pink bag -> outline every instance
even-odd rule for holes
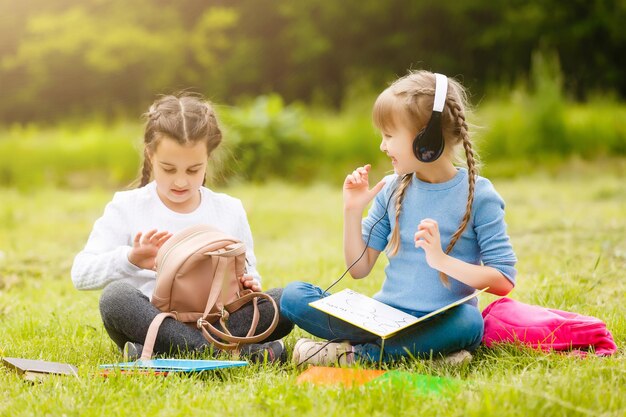
[[[597,355],[612,355],[617,349],[611,334],[607,329],[605,323],[595,317],[585,316],[574,313],[530,305],[508,298],[501,298],[488,305],[482,313],[485,324],[483,342],[489,348],[495,343],[504,342],[519,342],[525,345],[545,351],[558,350],[558,351],[573,350],[584,356],[591,347]]]

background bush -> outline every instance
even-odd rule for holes
[[[262,182],[273,177],[293,178],[303,180],[315,174],[311,154],[314,150],[311,143],[309,134],[303,127],[305,109],[294,105],[286,106],[279,95],[261,96],[243,106],[224,109],[221,115],[226,131],[225,149],[218,155],[220,179],[225,180],[233,174],[237,177],[258,182]]]
[[[377,94],[366,84],[355,83],[348,93],[340,110],[300,103],[287,104],[279,95],[273,94],[243,101],[237,106],[217,105],[217,111],[225,136],[223,144],[214,154],[209,173],[214,183],[222,184],[243,181],[263,182],[278,178],[298,183],[323,182],[339,182],[356,166],[373,163],[375,175],[382,175],[390,170],[387,158],[379,149],[380,138],[371,121],[371,107]],[[538,168],[556,171],[562,163],[574,158],[592,161],[626,157],[626,105],[602,94],[584,104],[568,99],[563,89],[563,78],[558,57],[552,50],[533,54],[531,77],[512,88],[489,93],[490,99],[469,110],[470,122],[474,121],[475,142],[486,168],[484,172],[490,176],[516,176]],[[139,119],[120,118],[112,121],[102,118],[93,118],[89,121],[65,122],[51,125],[15,124],[0,131],[0,185],[24,188],[45,184],[74,187],[98,184],[109,187],[129,185],[137,175],[141,161],[143,127]]]
[[[240,107],[219,108],[218,112],[225,131],[224,145],[218,149],[211,165],[213,180],[218,183],[249,180],[257,182],[280,178],[292,182],[340,182],[348,171],[359,165],[372,163],[378,176],[391,168],[387,159],[379,150],[379,137],[372,125],[368,112],[357,114],[350,109],[337,113],[284,104],[278,96],[261,97]],[[507,176],[523,175],[530,170],[541,168],[552,170],[573,158],[595,161],[605,158],[623,158],[626,154],[626,105],[598,100],[587,104],[553,103],[540,95],[519,91],[508,100],[484,103],[476,112],[475,117],[481,127],[477,131],[477,143],[488,175]],[[27,188],[48,185],[67,187],[99,186],[118,187],[130,184],[139,172],[143,128],[140,122],[119,121],[111,123],[94,120],[86,123],[43,127],[33,124],[6,128],[0,131],[0,185]]]

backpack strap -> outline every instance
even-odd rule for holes
[[[157,314],[151,323],[148,330],[145,340],[144,345],[140,359],[143,360],[147,360],[151,359],[153,351],[154,346],[159,329],[162,323],[165,318],[170,317],[177,319],[176,312],[171,312],[169,313],[161,313]]]
[[[275,329],[278,323],[279,317],[279,310],[277,305],[273,298],[265,293],[257,292],[250,292],[227,306],[221,306],[221,313],[210,313],[215,304],[223,286],[223,278],[228,267],[232,266],[235,261],[235,257],[241,254],[245,253],[245,245],[241,244],[237,245],[233,245],[232,249],[207,252],[204,255],[211,256],[218,260],[218,264],[216,268],[215,276],[222,279],[214,279],[209,298],[203,317],[197,320],[197,326],[202,332],[205,338],[208,341],[223,349],[229,350],[237,348],[239,343],[256,343],[261,341],[268,337]],[[253,301],[253,306],[254,310],[252,323],[247,336],[243,337],[233,336],[227,328],[224,317],[250,301]],[[261,334],[253,336],[259,321],[258,298],[265,298],[273,305],[275,313],[271,325]],[[223,330],[219,330],[207,320],[210,317],[218,318]],[[217,340],[210,333],[218,337],[227,342],[221,342]]]
[[[234,244],[228,246],[231,249],[205,252],[203,255],[212,257],[217,260],[217,263],[214,276],[217,277],[213,281],[203,316],[201,317],[207,317],[217,301],[222,291],[225,274],[227,270],[235,261],[235,257],[245,253],[245,244]]]
[[[221,313],[210,313],[222,292],[223,284],[225,273],[228,267],[233,265],[236,256],[245,252],[245,246],[241,244],[230,249],[207,252],[203,255],[210,256],[217,260],[215,275],[204,312],[201,317],[197,320],[197,326],[202,332],[205,339],[219,348],[226,350],[236,349],[238,345],[234,343],[226,343],[218,341],[206,331],[203,325],[205,323],[213,328],[220,336],[224,335],[228,337],[235,337],[229,334],[225,334],[216,329],[205,320],[210,317],[219,318],[221,322],[225,312],[223,306]]]
[[[233,305],[240,306],[250,301],[253,301],[254,309],[253,321],[250,329],[246,337],[233,336],[228,329],[222,317],[220,319],[223,330],[218,329],[206,319],[210,316],[215,316],[216,313],[205,315],[205,318],[199,319],[197,325],[207,340],[215,344],[223,349],[230,350],[237,348],[239,343],[243,343],[247,344],[260,342],[266,339],[275,329],[278,323],[279,317],[279,309],[274,299],[266,293],[254,292],[243,296],[242,298],[224,308],[227,312],[230,308],[231,312],[237,310]],[[267,299],[274,306],[274,315],[272,323],[265,331],[258,335],[254,335],[259,319],[259,312],[257,303],[259,298]],[[227,342],[218,342],[213,335],[216,336]]]
[[[222,291],[225,274],[227,267],[233,263],[234,258],[227,258],[220,256],[213,256],[217,261],[214,278],[209,295],[203,316],[204,317],[208,316],[220,296]]]

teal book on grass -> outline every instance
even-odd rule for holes
[[[131,370],[146,371],[151,370],[155,372],[199,372],[203,371],[236,367],[248,366],[248,361],[231,361],[213,360],[169,359],[152,359],[150,360],[140,360],[133,362],[127,362],[112,364],[106,364],[100,365],[100,369],[117,369],[125,371]]]

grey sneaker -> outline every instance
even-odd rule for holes
[[[295,343],[292,359],[296,367],[304,364],[321,365],[328,365],[332,364],[347,365],[355,362],[355,358],[353,346],[346,342],[337,343],[333,342],[315,341],[310,339],[302,338]]]
[[[444,363],[454,366],[461,366],[469,363],[472,359],[472,355],[469,351],[465,350],[461,350],[450,354],[446,356],[442,359]]]
[[[286,350],[282,340],[278,340],[260,344],[253,344],[243,345],[240,350],[240,355],[254,363],[286,363]]]
[[[123,358],[125,362],[130,362],[137,361],[141,356],[143,349],[143,345],[136,343],[130,342],[126,342],[123,349]]]

